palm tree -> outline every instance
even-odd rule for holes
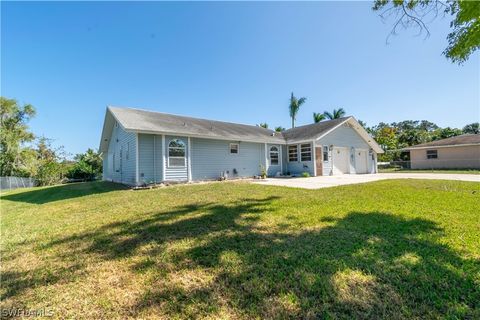
[[[321,121],[326,119],[326,118],[325,114],[313,112],[313,117],[314,123],[317,123]]]
[[[344,117],[346,113],[344,109],[342,108],[337,109],[339,110],[335,109],[333,111],[333,113],[332,113],[325,111],[324,113],[325,117],[331,120],[340,118]]]
[[[292,128],[296,127],[295,126],[295,124],[296,116],[299,110],[300,106],[304,104],[306,102],[306,98],[304,97],[298,99],[295,97],[293,92],[292,91],[291,95],[289,108],[290,116],[292,119]]]
[[[275,131],[277,132],[281,132],[285,130],[285,128],[281,126],[277,126],[279,127],[275,127]]]
[[[268,124],[266,123],[261,123],[257,126],[267,129],[268,129]]]

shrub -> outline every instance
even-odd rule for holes
[[[301,176],[307,178],[305,177],[310,177],[310,176],[309,172],[302,172]]]

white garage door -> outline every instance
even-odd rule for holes
[[[335,147],[333,150],[333,165],[334,169],[333,173],[336,174],[342,174],[349,173],[349,155],[348,148]]]
[[[365,150],[356,150],[355,153],[355,163],[356,173],[361,174],[363,174],[368,173],[367,160],[368,152]]]

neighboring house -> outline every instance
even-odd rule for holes
[[[411,169],[427,169],[450,168],[460,169],[465,168],[480,169],[480,134],[467,134],[417,145],[403,149],[410,152]]]
[[[100,145],[104,160],[103,179],[133,185],[139,185],[169,181],[189,181],[219,179],[222,175],[228,178],[251,177],[261,174],[263,168],[270,177],[282,174],[300,175],[306,171],[312,176],[352,173],[377,173],[377,153],[384,152],[352,116],[298,127],[281,132],[277,132],[256,126],[208,120],[128,108],[107,107]]]

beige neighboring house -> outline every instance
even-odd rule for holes
[[[410,152],[411,169],[438,169],[442,168],[461,169],[480,169],[480,134],[466,134],[458,136],[422,144],[403,149]]]

